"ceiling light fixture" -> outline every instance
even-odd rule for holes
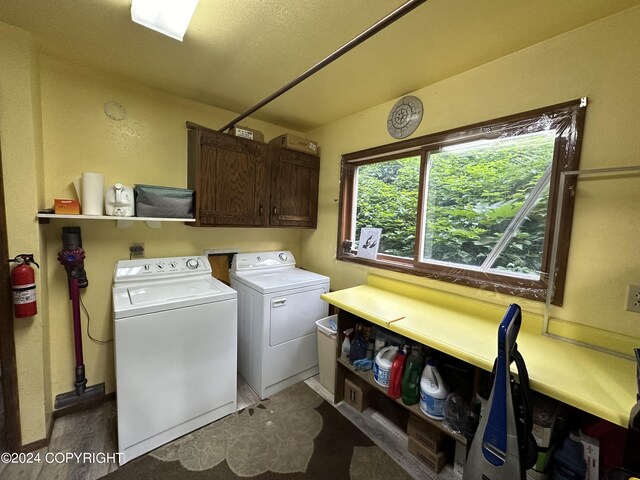
[[[180,41],[183,41],[183,38],[196,7],[198,0],[132,0],[131,15],[133,21],[144,26]]]

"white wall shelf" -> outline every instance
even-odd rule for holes
[[[195,222],[195,218],[169,218],[147,217],[123,217],[100,215],[69,215],[61,214],[38,213],[37,216],[39,223],[48,223],[52,219],[92,220],[102,220],[117,221],[117,228],[127,228],[137,221],[145,221],[150,228],[160,228],[162,222]]]

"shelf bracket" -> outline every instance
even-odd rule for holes
[[[133,225],[134,221],[132,220],[122,220],[118,219],[117,221],[116,219],[117,224],[117,228],[122,229],[126,228],[130,228]],[[161,227],[162,222],[161,221],[149,220],[145,220],[145,222],[149,228],[160,229]]]
[[[131,220],[123,220],[117,219],[119,220],[116,220],[118,230],[119,229],[129,228],[133,225],[133,221]]]

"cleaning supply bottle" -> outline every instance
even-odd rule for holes
[[[383,333],[380,330],[376,329],[374,348],[374,357],[378,357],[377,356],[380,350],[386,346],[386,344]]]
[[[402,391],[402,382],[406,358],[407,360],[406,349],[404,350],[399,346],[396,355],[392,363],[389,383],[388,396],[394,399],[400,398]]]
[[[364,335],[362,328],[362,326],[358,324],[356,327],[356,330],[351,341],[349,356],[349,361],[352,365],[355,361],[366,358],[367,352],[368,342]]]
[[[353,331],[352,327],[351,329],[347,329],[343,332],[345,337],[341,347],[341,358],[345,361],[349,359],[351,341],[350,343],[350,336]]]
[[[375,343],[375,339],[374,337],[370,335],[368,339],[367,353],[366,356],[367,359],[373,361],[374,357]]]
[[[374,380],[380,385],[385,388],[389,387],[390,376],[392,363],[396,355],[397,348],[394,346],[389,346],[380,350],[375,359],[374,368]]]
[[[576,433],[571,432],[564,440],[559,448],[555,450],[552,456],[552,466],[550,479],[555,480],[563,480],[567,479],[576,480],[584,480],[586,477],[587,466],[584,458],[583,447],[579,437]]]
[[[444,417],[444,407],[447,396],[449,392],[447,387],[435,366],[435,359],[429,358],[421,376],[420,387],[420,410],[427,416],[436,420],[442,420]]]
[[[410,353],[406,361],[402,386],[402,400],[405,405],[412,405],[418,403],[420,399],[420,378],[424,363],[423,358],[420,354],[419,347],[413,346],[412,345]]]

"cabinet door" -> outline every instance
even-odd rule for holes
[[[272,147],[270,224],[276,226],[283,226],[316,228],[317,224],[319,170],[320,159],[315,156],[278,147]]]
[[[199,164],[196,196],[198,208],[198,217],[200,225],[255,226],[265,226],[268,218],[267,214],[268,182],[267,171],[269,159],[267,145],[213,131],[203,130],[200,137],[199,156],[197,160]]]

